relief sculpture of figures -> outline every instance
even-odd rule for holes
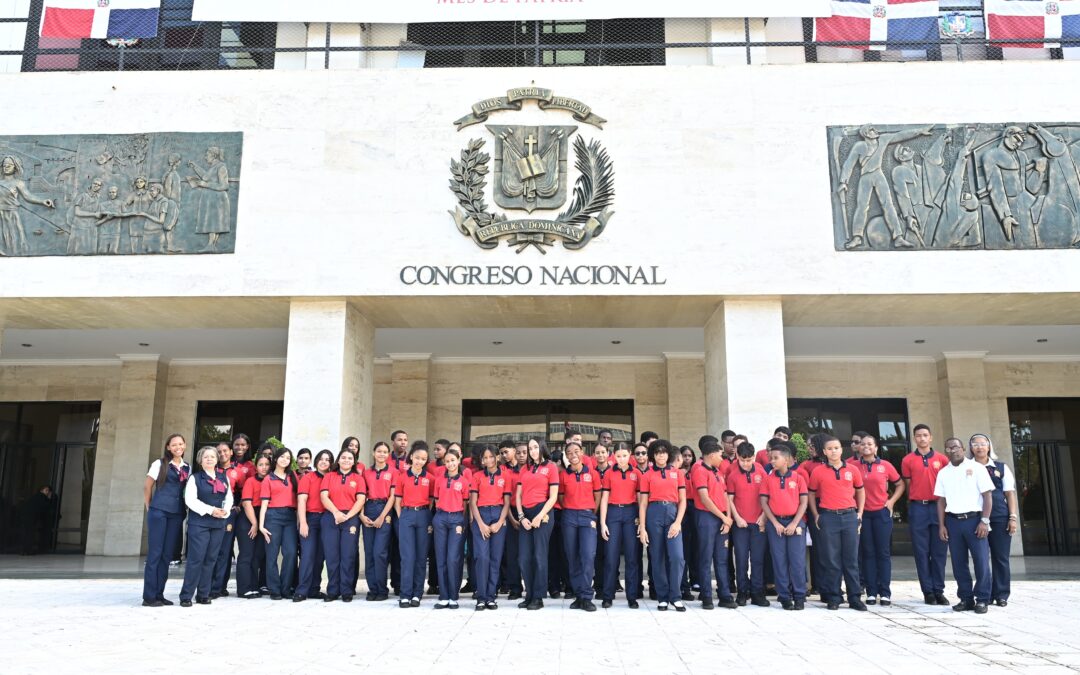
[[[1080,123],[979,123],[970,124],[837,127],[828,127],[834,220],[834,243],[837,250],[1022,249],[1080,247]]]
[[[71,255],[153,255],[209,253],[231,253],[235,250],[236,222],[243,137],[241,133],[165,133],[106,135],[0,136],[0,257]],[[205,157],[205,168],[188,161],[191,176],[181,173],[185,157]]]

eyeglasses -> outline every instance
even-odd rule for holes
[[[646,456],[647,454],[647,452],[634,452],[635,456]]]

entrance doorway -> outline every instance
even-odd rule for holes
[[[196,429],[193,435],[196,449],[205,445],[213,445],[221,441],[230,442],[235,435],[242,433],[247,434],[251,439],[254,451],[260,443],[271,437],[281,438],[282,427],[283,401],[200,401],[197,408]]]
[[[1080,431],[1080,398],[1008,398],[1008,404],[1017,486],[1017,496],[1025,555],[1080,555]]]
[[[534,437],[543,438],[551,450],[562,448],[567,432],[580,432],[587,447],[591,448],[602,430],[610,430],[614,441],[633,441],[634,434],[633,400],[462,400],[462,431],[463,445],[467,452],[473,452],[476,447],[489,443],[495,445],[506,439],[521,441]]]

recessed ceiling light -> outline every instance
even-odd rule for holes
[[[29,348],[32,347],[32,344],[28,343],[22,343],[21,346],[25,348]]]
[[[611,344],[616,345],[618,345],[622,343],[622,341],[620,340],[613,340],[612,339]]]
[[[141,347],[146,347],[150,346],[149,343],[141,342],[137,344]]]
[[[498,346],[496,345],[501,345],[504,343],[501,341],[492,341],[492,344]]]
[[[923,344],[927,341],[924,339],[917,339],[913,341],[916,344]]]
[[[1035,340],[1038,343],[1047,343],[1049,339],[1045,338],[1039,338]]]

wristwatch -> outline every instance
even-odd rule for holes
[[[984,524],[989,525],[990,523],[990,518],[988,517],[983,517],[979,520]]]

